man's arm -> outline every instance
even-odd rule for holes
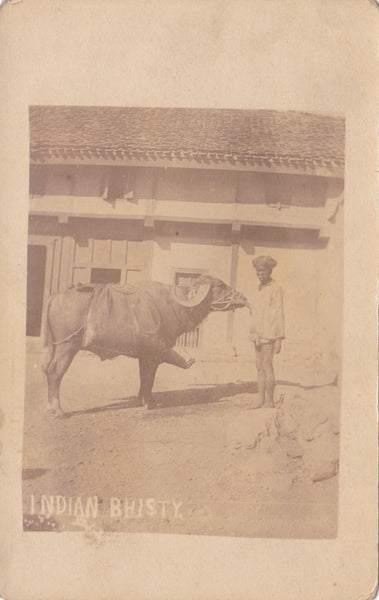
[[[276,332],[276,338],[274,344],[274,351],[277,355],[281,350],[281,340],[285,338],[284,318],[283,297],[283,293],[282,289],[278,286],[276,291],[275,298],[275,310]]]

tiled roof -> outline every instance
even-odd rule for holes
[[[86,159],[90,158],[125,159],[129,158],[194,160],[207,163],[220,162],[256,164],[260,161],[286,165],[301,163],[305,166],[316,166],[341,169],[344,163],[344,145],[345,127],[343,118],[303,112],[287,111],[215,109],[99,107],[47,106],[31,106],[30,111],[30,143],[31,159],[44,160],[50,157]]]

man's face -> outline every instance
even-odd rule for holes
[[[261,284],[264,284],[269,282],[271,278],[271,272],[268,268],[260,267],[256,269],[257,278],[258,278]]]

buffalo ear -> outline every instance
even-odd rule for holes
[[[181,306],[188,307],[193,307],[197,306],[208,296],[212,282],[208,281],[198,285],[194,285],[190,287],[176,286],[174,289],[174,293],[175,299]]]

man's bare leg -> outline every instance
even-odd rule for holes
[[[255,347],[256,357],[257,379],[259,402],[259,406],[263,406],[265,402],[266,376],[263,361],[263,354],[262,350],[263,346],[261,345],[256,345]]]
[[[274,407],[274,398],[275,378],[273,366],[274,343],[270,342],[262,345],[262,357],[263,367],[265,375],[265,390],[264,407]]]

